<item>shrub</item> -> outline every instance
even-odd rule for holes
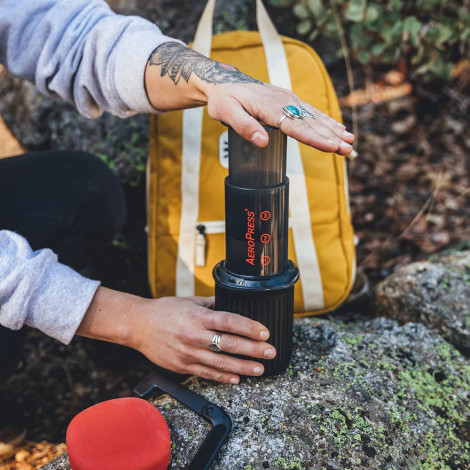
[[[448,81],[452,66],[464,57],[470,57],[470,17],[468,0],[419,0],[412,2],[404,0],[387,0],[381,1],[351,0],[342,2],[338,0],[269,0],[272,5],[292,7],[294,14],[299,20],[297,27],[298,34],[306,37],[309,42],[313,42],[317,37],[338,38],[338,20],[343,28],[350,53],[354,59],[363,64],[382,64],[395,67],[400,61],[405,67],[405,71],[411,79]],[[341,49],[337,54],[342,55]]]

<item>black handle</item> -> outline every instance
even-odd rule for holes
[[[208,470],[229,434],[231,429],[231,419],[224,409],[218,406],[201,396],[156,371],[148,375],[137,384],[133,391],[137,395],[141,398],[145,398],[150,394],[158,389],[168,394],[187,407],[198,414],[213,426],[187,468],[190,470]]]

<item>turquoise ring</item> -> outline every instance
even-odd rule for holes
[[[288,117],[291,119],[302,119],[303,117],[300,109],[293,105],[287,105],[282,108],[283,113]]]
[[[305,117],[309,117],[315,119],[318,117],[300,105],[298,106],[291,105],[287,105],[282,108],[284,114],[279,121],[277,126],[279,129],[283,120],[287,117],[294,120],[299,119],[304,119]]]

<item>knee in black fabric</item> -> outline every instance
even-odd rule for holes
[[[118,179],[104,162],[97,157],[89,153],[80,151],[67,152],[67,158],[71,165],[76,166],[77,170],[74,174],[77,183],[81,186],[81,190],[76,194],[79,217],[82,218],[82,223],[89,224],[95,235],[104,242],[109,241],[122,229],[126,218],[126,208],[124,192]]]
[[[106,164],[97,157],[87,152],[70,150],[72,151],[50,151],[29,153],[0,161],[0,229],[12,230],[26,237],[33,249],[52,248],[59,256],[59,260],[77,269],[87,265],[96,250],[110,242],[121,229],[125,221],[125,200],[123,191],[119,181]]]

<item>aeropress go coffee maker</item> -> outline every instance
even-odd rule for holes
[[[282,373],[287,367],[292,356],[294,285],[299,276],[297,267],[288,258],[288,227],[289,181],[286,175],[286,157],[287,137],[279,129],[264,125],[270,139],[266,148],[259,148],[239,136],[232,128],[228,128],[228,175],[225,180],[225,209],[226,259],[217,264],[212,272],[215,282],[215,309],[237,313],[260,322],[271,332],[268,342],[276,348],[277,354],[273,360],[259,360],[265,367],[264,377]]]

